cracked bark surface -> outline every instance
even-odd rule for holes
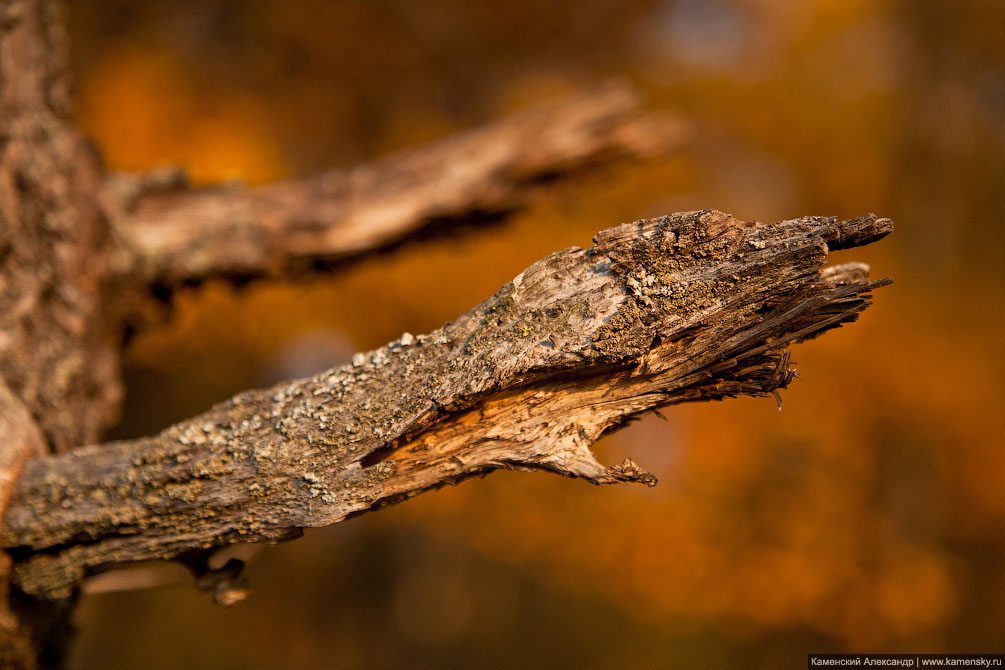
[[[770,395],[793,379],[786,347],[852,320],[869,304],[870,291],[890,280],[871,281],[864,264],[825,265],[828,250],[867,244],[893,231],[891,221],[870,215],[844,221],[813,216],[765,225],[740,221],[718,211],[701,211],[629,223],[597,233],[591,249],[570,248],[540,260],[479,306],[428,335],[407,335],[377,350],[355,356],[351,363],[311,377],[241,394],[152,437],[88,447],[27,462],[5,513],[3,545],[14,559],[12,581],[26,593],[47,598],[65,598],[83,577],[127,562],[161,558],[188,560],[195,552],[236,542],[274,542],[295,538],[304,527],[322,526],[411,497],[423,491],[501,468],[548,470],[598,483],[656,481],[630,460],[609,468],[598,463],[588,446],[631,415],[670,404],[743,395]]]

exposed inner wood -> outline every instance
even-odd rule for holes
[[[772,393],[792,379],[786,347],[856,318],[874,289],[889,281],[869,281],[867,266],[855,263],[825,268],[828,249],[867,244],[893,231],[891,221],[870,215],[848,220],[809,217],[770,224],[743,222],[716,211],[678,214],[621,225],[598,233],[591,249],[567,248],[535,263],[482,304],[428,335],[404,336],[343,366],[312,377],[240,394],[203,414],[147,438],[88,447],[27,463],[4,516],[3,546],[15,560],[13,579],[26,593],[52,598],[67,596],[83,577],[131,561],[192,556],[192,552],[237,542],[286,540],[297,536],[302,528],[326,525],[497,468],[543,469],[600,483],[656,481],[630,460],[610,468],[598,463],[588,447],[607,430],[635,414],[672,403]]]

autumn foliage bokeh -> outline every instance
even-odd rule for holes
[[[128,399],[116,437],[149,434],[241,389],[318,371],[408,332],[428,332],[482,300],[532,262],[619,222],[676,211],[714,207],[745,219],[772,220],[808,214],[851,216],[870,211],[895,219],[898,232],[873,248],[836,253],[834,259],[868,261],[875,277],[894,276],[859,322],[794,349],[801,377],[785,394],[783,412],[764,399],[675,407],[641,419],[596,446],[602,461],[630,456],[660,476],[658,488],[598,487],[543,474],[498,473],[263,550],[250,565],[254,596],[233,610],[221,610],[189,587],[86,596],[75,620],[82,634],[72,660],[75,667],[634,667],[797,667],[809,651],[1002,652],[1005,635],[1005,392],[1001,310],[1005,201],[1005,5],[993,0],[668,0],[448,1],[145,2],[98,0],[69,10],[80,120],[114,170],[138,170],[179,163],[201,184],[236,179],[254,184],[354,164],[563,96],[611,75],[629,79],[646,93],[650,107],[684,114],[695,126],[693,142],[683,153],[555,185],[512,221],[425,243],[416,243],[326,276],[296,283],[257,282],[239,289],[215,281],[177,294],[172,320],[132,342],[127,359]]]

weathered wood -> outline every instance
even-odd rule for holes
[[[124,269],[167,287],[212,276],[272,276],[316,269],[389,247],[433,225],[447,231],[447,225],[485,216],[496,217],[521,209],[542,183],[624,159],[657,155],[683,146],[690,134],[681,119],[665,114],[642,112],[639,93],[622,82],[614,81],[565,101],[348,170],[331,171],[312,178],[280,182],[252,189],[222,187],[199,190],[188,189],[180,172],[159,171],[145,175],[120,175],[110,179],[105,198],[133,257]]]
[[[870,281],[864,264],[824,267],[828,249],[868,244],[892,231],[892,222],[870,215],[843,221],[817,216],[769,224],[745,223],[719,212],[703,211],[625,224],[597,234],[593,249],[568,248],[537,262],[475,309],[426,336],[409,336],[313,377],[244,393],[153,437],[89,447],[27,463],[4,516],[3,546],[15,559],[13,579],[27,593],[54,598],[68,595],[83,576],[129,561],[192,556],[194,551],[236,542],[287,540],[306,527],[326,525],[497,468],[542,469],[601,483],[656,480],[629,460],[611,468],[599,464],[588,448],[602,433],[634,414],[677,402],[774,393],[792,379],[786,347],[856,318],[867,305],[871,290],[889,281]]]

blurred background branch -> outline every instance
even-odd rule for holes
[[[187,186],[183,171],[164,170],[138,175],[114,175],[109,181],[108,202],[127,245],[135,254],[127,270],[169,287],[213,277],[279,276],[302,273],[389,248],[411,237],[450,234],[456,226],[483,220],[498,220],[526,206],[530,197],[550,182],[623,161],[656,157],[681,148],[689,140],[690,130],[678,116],[642,111],[640,95],[625,82],[611,82],[565,100],[480,129],[462,133],[360,167],[249,189],[232,186],[193,190]]]

